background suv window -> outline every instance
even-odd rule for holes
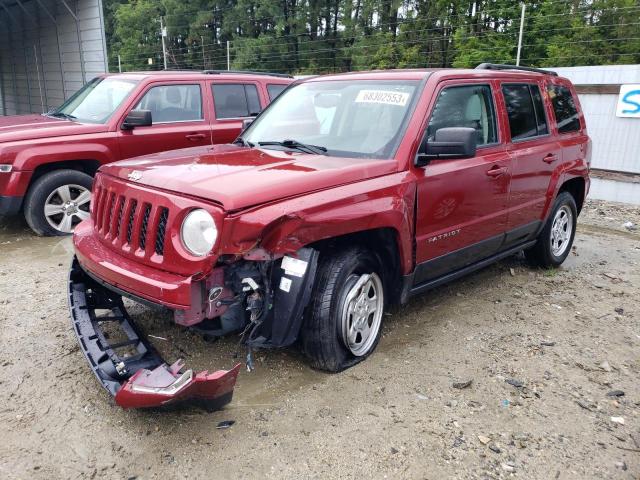
[[[213,92],[216,116],[217,119],[247,117],[259,113],[261,109],[257,88],[254,84],[213,84]]]
[[[461,86],[446,87],[440,94],[431,116],[427,129],[428,138],[433,139],[437,130],[449,127],[467,127],[474,128],[477,133],[477,146],[497,143],[496,123],[490,85]]]
[[[516,141],[547,134],[548,128],[542,100],[538,85],[520,84],[510,84],[508,85],[503,85],[502,89],[505,100],[512,140]]]
[[[288,85],[282,84],[268,84],[267,87],[268,92],[270,100],[272,101],[281,93],[286,89]]]
[[[566,133],[580,130],[580,124],[577,109],[572,94],[568,88],[561,86],[553,85],[548,93],[551,99],[559,132],[562,133]]]
[[[151,110],[153,123],[166,123],[202,120],[202,102],[200,85],[165,85],[151,88],[134,108],[134,110]]]

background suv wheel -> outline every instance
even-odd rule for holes
[[[82,172],[74,170],[58,170],[44,175],[36,180],[30,188],[25,200],[24,209],[25,218],[30,227],[39,235],[48,236],[65,235],[70,234],[79,222],[89,217],[89,210],[91,195],[92,177]]]
[[[303,348],[313,367],[333,372],[338,372],[355,364],[367,357],[376,347],[380,337],[382,320],[385,303],[383,280],[379,263],[369,251],[360,247],[352,247],[339,251],[333,255],[321,256],[312,299],[306,313],[305,321],[301,333]]]
[[[577,210],[575,200],[571,194],[567,192],[561,192],[557,197],[546,223],[543,229],[538,237],[537,242],[533,247],[525,251],[525,256],[532,265],[545,268],[556,267],[563,263],[570,251],[572,246],[575,234],[577,222]]]

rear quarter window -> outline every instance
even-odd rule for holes
[[[559,133],[568,133],[580,130],[579,114],[577,109],[575,100],[569,88],[558,85],[552,85],[548,91],[549,96],[551,100]]]
[[[271,101],[272,101],[278,96],[286,89],[288,85],[284,84],[268,84],[267,87],[268,93],[270,100]]]

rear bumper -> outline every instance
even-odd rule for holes
[[[13,215],[17,214],[20,210],[23,202],[23,197],[9,196],[0,196],[0,215]]]
[[[230,370],[221,370],[211,373],[205,372],[195,373],[190,370],[183,371],[183,365],[180,360],[169,366],[140,332],[126,312],[120,297],[94,281],[74,258],[69,275],[69,304],[73,328],[81,348],[94,373],[104,388],[115,397],[116,403],[124,408],[158,407],[187,401],[211,410],[220,408],[231,401],[240,366],[236,365]],[[112,344],[103,330],[104,322],[119,327],[127,340]],[[97,316],[96,310],[109,311],[107,315]],[[128,351],[124,356],[118,353],[125,347]]]
[[[124,293],[129,294],[152,303],[162,305],[174,310],[188,310],[191,305],[191,292],[193,284],[191,277],[185,277],[150,267],[133,261],[105,248],[93,233],[93,224],[89,221],[84,221],[76,227],[73,238],[76,256],[82,268],[94,277]]]

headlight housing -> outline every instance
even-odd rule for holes
[[[196,256],[205,256],[212,250],[215,244],[218,234],[217,226],[212,216],[205,209],[195,209],[187,214],[182,224],[181,231],[181,238],[183,246],[192,254]]]

